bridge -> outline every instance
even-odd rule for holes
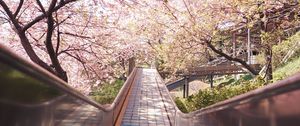
[[[28,62],[4,48],[0,48],[0,124],[4,126],[78,126],[141,126],[288,126],[298,126],[300,123],[300,111],[299,107],[300,99],[300,74],[294,76],[284,80],[227,100],[197,111],[189,113],[183,113],[177,108],[170,95],[164,81],[158,73],[156,69],[140,68],[134,68],[113,103],[109,105],[101,105],[82,94],[69,86],[63,81],[35,64]],[[38,87],[44,91],[35,90]]]

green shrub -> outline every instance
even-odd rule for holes
[[[174,100],[177,106],[182,112],[187,113],[188,111],[185,105],[182,101],[182,99],[181,101],[179,97],[176,97],[175,100]]]
[[[176,99],[176,103],[183,112],[189,112],[197,110],[208,106],[216,103],[233,97],[250,91],[261,87],[266,84],[263,78],[259,76],[254,78],[250,75],[246,75],[240,78],[242,79],[237,80],[226,78],[225,81],[220,82],[219,86],[213,89],[207,89],[199,91],[197,94],[189,96],[187,99]],[[296,73],[300,71],[300,56],[299,58],[300,50],[300,31],[294,35],[281,43],[272,47],[273,51],[273,65],[276,69],[273,73],[273,82],[283,79]],[[280,64],[282,59],[286,56],[289,51],[293,51],[295,52],[287,62],[283,64]],[[264,55],[260,54],[257,58],[258,58],[258,62],[264,64]]]
[[[260,77],[256,77],[255,79],[249,80],[240,79],[239,84],[235,85],[229,85],[219,88],[210,89],[200,90],[197,94],[189,96],[187,99],[181,99],[177,98],[176,97],[175,102],[180,110],[183,112],[189,112],[197,110],[208,106],[216,103],[233,97],[250,91],[258,88],[264,85],[265,81]]]
[[[116,81],[111,84],[108,83],[104,84],[97,88],[93,89],[94,90],[90,93],[90,97],[96,101],[97,102],[101,104],[111,104],[114,100],[117,95],[118,95],[119,91],[122,87],[124,82],[123,80],[117,79]]]
[[[273,66],[276,68],[281,66],[285,64],[280,64],[282,59],[287,55],[289,51],[294,51],[294,53],[291,57],[297,56],[298,55],[300,51],[300,46],[299,48],[300,42],[300,32],[297,32],[297,33],[290,37],[286,40],[283,41],[277,45],[275,45],[272,47],[273,59]]]
[[[244,80],[249,80],[253,79],[253,76],[249,74],[245,75],[241,78]]]
[[[281,66],[274,71],[273,74],[273,80],[274,82],[280,80],[281,80],[296,73],[300,71],[300,57],[294,57],[293,59],[286,64],[282,66]]]

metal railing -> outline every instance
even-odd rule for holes
[[[125,102],[138,70],[135,68],[126,81],[111,105],[101,105],[71,87],[65,82],[39,66],[33,63],[31,63],[13,53],[6,48],[0,45],[0,74],[7,75],[11,73],[17,74],[12,76],[20,76],[21,82],[12,82],[17,79],[5,77],[0,78],[1,87],[12,89],[6,93],[0,93],[0,124],[8,126],[11,125],[39,126],[62,125],[80,124],[81,125],[103,125],[107,126],[111,125],[115,125],[124,103]],[[41,89],[49,90],[52,91],[57,89],[59,96],[52,98],[52,97],[39,103],[35,102],[28,102],[23,100],[34,99],[34,98],[20,98],[21,100],[16,100],[15,98],[23,97],[26,94],[35,93],[35,92],[26,91],[21,89],[20,88],[26,84],[28,86],[27,81],[36,83],[41,86]],[[36,88],[37,85],[32,85],[32,87],[28,87],[30,89]],[[12,94],[21,94],[18,96],[8,96]],[[10,85],[16,85],[19,87],[13,87]],[[36,95],[41,92],[36,91]],[[10,71],[9,73],[5,73],[5,71]],[[40,98],[44,96],[36,96]],[[50,88],[46,89],[44,87]],[[32,97],[32,95],[27,96]],[[85,113],[85,115],[81,114]],[[20,92],[13,92],[18,91]]]
[[[125,103],[131,88],[135,81],[136,76],[140,71],[135,68],[130,75],[113,103],[109,106],[101,105],[95,102],[69,86],[63,81],[35,64],[28,62],[12,53],[1,46],[0,51],[0,125],[11,126],[19,125],[26,126],[39,126],[62,125],[104,125],[106,126],[120,124],[118,123],[120,113],[123,109]],[[182,113],[176,106],[170,95],[166,86],[158,85],[164,102],[170,120],[170,124],[176,126],[267,126],[298,126],[300,123],[300,74],[294,76],[267,86],[235,97],[194,112],[188,113]],[[7,94],[22,94],[18,96],[25,96],[21,93],[26,91],[23,85],[28,84],[28,82],[36,84],[32,86],[32,90],[27,91],[28,95],[31,100],[36,92],[40,102],[26,101],[27,98],[21,99],[15,96],[10,96]],[[56,97],[48,96],[48,100],[39,96],[44,92],[39,92],[33,88],[38,86],[48,94],[54,94]],[[164,83],[160,76],[156,76],[157,83]],[[52,90],[48,90],[49,87],[59,91],[59,94]],[[15,88],[14,84],[19,84]],[[18,81],[11,82],[13,79]]]
[[[300,123],[300,106],[299,108],[300,100],[300,73],[284,80],[271,84],[259,89],[254,90],[249,92],[232,98],[218,103],[202,109],[189,113],[183,113],[177,108],[175,103],[172,100],[171,103],[176,107],[171,107],[169,111],[173,111],[174,121],[171,123],[176,126],[242,126],[298,126]],[[164,83],[161,77],[157,79],[157,83]],[[167,97],[172,98],[168,92],[164,91]],[[163,86],[163,90],[167,90],[167,88]]]

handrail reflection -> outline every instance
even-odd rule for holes
[[[119,104],[124,102],[126,94],[128,93],[128,89],[131,87],[132,83],[133,80],[136,75],[137,71],[137,68],[135,68],[123,85],[117,96],[113,102],[113,103],[108,106],[99,104],[70,86],[65,82],[56,76],[41,67],[36,64],[29,62],[23,58],[13,53],[7,48],[3,47],[5,46],[0,45],[0,62],[13,67],[15,69],[31,77],[55,88],[67,94],[83,101],[90,105],[91,105],[107,113],[111,113],[112,112],[114,113],[114,109],[118,108],[123,104]],[[117,114],[109,114],[107,114],[112,116],[114,122],[117,115],[118,117],[118,111]]]

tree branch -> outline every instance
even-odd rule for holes
[[[38,16],[30,22],[24,26],[23,31],[24,29],[24,31],[28,29],[35,24],[43,19],[47,17],[47,15],[48,15],[53,12],[56,11],[64,6],[69,3],[77,1],[78,0],[66,0],[64,1],[59,3],[57,6],[53,7],[50,12],[48,11],[44,14],[42,14]]]
[[[57,2],[57,0],[52,0],[48,9],[48,14],[51,14],[55,11],[53,10]]]
[[[86,62],[81,59],[80,58],[78,55],[75,56],[67,52],[62,52],[64,53],[71,57],[75,59],[82,64],[83,67],[88,77],[90,77],[89,73],[87,69]],[[90,69],[92,69],[91,67]]]
[[[52,41],[52,37],[54,29],[54,20],[52,16],[52,14],[49,14],[47,22],[47,27],[48,27],[47,31],[45,44],[49,55],[53,66],[55,68],[56,74],[59,77],[67,82],[68,81],[66,73],[61,66],[58,60],[57,56],[53,47]]]
[[[22,28],[18,23],[18,22],[13,14],[7,5],[3,0],[0,0],[0,4],[8,16],[12,22],[17,31],[21,30]]]
[[[58,17],[57,13],[56,12],[56,17],[57,31],[57,42],[56,46],[55,55],[58,56],[58,52],[60,44],[60,30],[59,26],[58,22],[59,24]]]
[[[210,49],[212,50],[216,53],[222,56],[231,61],[234,61],[239,63],[244,67],[250,72],[254,75],[258,75],[258,72],[256,71],[249,65],[244,61],[238,58],[234,58],[217,49],[211,44],[211,41],[207,40],[205,42]]]
[[[22,6],[24,2],[24,0],[20,0],[20,2],[17,9],[14,14],[14,16],[13,14],[14,18],[16,18],[21,9]]]
[[[94,52],[86,50],[87,49],[81,49],[68,47],[68,48],[59,52],[58,52],[57,56],[58,56],[63,53],[75,51],[80,51],[85,52],[91,54],[96,54]]]
[[[37,3],[43,13],[46,14],[46,12],[41,2],[39,1],[41,0],[36,0]]]
[[[87,36],[79,35],[75,33],[63,32],[61,32],[59,33],[64,34],[76,37],[86,39],[91,39],[92,37]]]
[[[187,5],[185,0],[182,0],[189,14],[192,19],[191,21],[194,23],[195,23],[195,19],[190,10],[188,6]]]
[[[6,13],[9,17],[13,24],[15,28],[16,33],[17,33],[21,41],[21,43],[27,54],[31,60],[35,63],[39,65],[45,69],[53,73],[55,72],[43,61],[39,58],[33,49],[25,33],[26,32],[22,30],[22,28],[10,10],[7,5],[4,1],[0,0],[0,4],[3,8]]]

